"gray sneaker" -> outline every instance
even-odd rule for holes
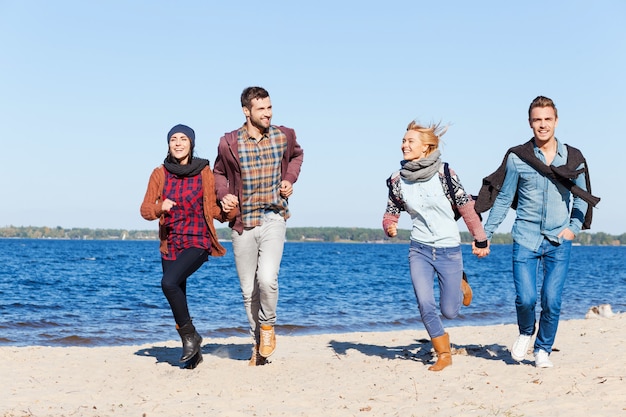
[[[544,350],[540,349],[538,351],[534,353],[535,362],[535,366],[539,368],[551,368],[555,365],[550,361],[549,357],[549,353]]]
[[[519,362],[525,359],[531,341],[532,335],[524,335],[520,334],[514,343],[511,349],[511,355],[513,359]]]

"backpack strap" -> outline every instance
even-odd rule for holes
[[[448,196],[447,196],[451,203],[455,218],[457,221],[461,216],[454,201],[454,190],[448,163],[444,161],[444,176],[447,184],[448,192]]]

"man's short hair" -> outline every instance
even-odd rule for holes
[[[247,107],[245,108],[251,109],[252,105],[252,100],[257,99],[263,99],[269,97],[268,91],[261,87],[255,86],[251,86],[253,87],[248,87],[244,89],[241,95],[241,103],[242,107]]]
[[[552,107],[554,111],[555,114],[555,118],[558,118],[558,114],[557,109],[554,103],[551,99],[544,96],[537,96],[531,103],[528,112],[530,121],[532,109],[538,107]]]

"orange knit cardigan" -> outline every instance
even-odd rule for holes
[[[203,191],[203,204],[204,214],[208,227],[210,240],[212,248],[211,253],[212,256],[225,256],[226,250],[219,242],[215,228],[214,229],[213,219],[223,222],[228,222],[235,218],[238,213],[238,208],[225,213],[218,204],[216,198],[214,177],[210,167],[206,166],[201,172]],[[162,165],[154,169],[150,177],[146,193],[140,208],[141,216],[147,220],[154,220],[159,219],[160,252],[164,254],[168,254],[167,241],[167,231],[164,225],[164,213],[161,208],[163,199],[162,194],[165,178],[165,169]]]

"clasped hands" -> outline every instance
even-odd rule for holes
[[[483,258],[490,254],[490,243],[488,239],[487,241],[487,247],[483,248],[478,248],[475,241],[472,242],[472,253],[478,257],[479,258]]]

